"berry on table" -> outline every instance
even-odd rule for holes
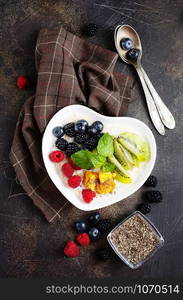
[[[146,191],[144,194],[144,198],[147,202],[151,203],[155,202],[156,203],[161,202],[163,199],[162,193],[160,191],[156,190],[152,191]]]
[[[93,37],[96,33],[98,29],[97,25],[92,23],[88,24],[87,26],[85,26],[84,30],[84,34],[89,37]]]
[[[71,177],[73,175],[74,171],[74,170],[68,163],[64,163],[61,168],[63,173],[66,177]]]
[[[94,225],[96,225],[101,219],[101,217],[99,212],[94,212],[96,213],[92,213],[89,217],[89,221]]]
[[[78,233],[81,233],[86,232],[87,228],[86,223],[83,221],[77,221],[75,224],[75,228]]]
[[[100,237],[100,233],[98,229],[96,227],[92,227],[89,231],[88,233],[89,237],[93,240],[98,240]]]
[[[28,78],[26,77],[28,76],[21,75],[23,76],[19,76],[17,79],[17,84],[18,88],[23,89],[27,89],[25,88],[29,87],[30,83]]]
[[[64,254],[68,257],[77,257],[79,254],[79,248],[74,241],[69,241],[66,245],[64,249]]]
[[[129,50],[133,48],[133,41],[131,39],[127,38],[123,38],[120,43],[121,47],[125,50]]]
[[[90,203],[96,195],[97,194],[93,191],[88,189],[84,189],[83,191],[82,189],[82,195],[83,199],[86,203]]]
[[[64,131],[62,127],[55,127],[52,132],[53,132],[53,135],[58,138],[63,136],[64,135]]]
[[[59,149],[63,151],[66,150],[67,146],[68,146],[68,142],[63,138],[58,138],[55,143],[55,146]]]
[[[74,141],[79,144],[82,144],[86,142],[88,135],[84,132],[82,133],[77,133],[74,138]]]
[[[88,127],[88,122],[85,120],[81,120],[77,121],[74,128],[75,128],[75,132],[78,133],[84,133]]]
[[[103,220],[99,220],[98,224],[97,222],[97,227],[101,233],[105,233],[109,231],[111,227],[111,222],[107,219],[101,219]]]
[[[157,179],[154,175],[150,175],[149,177],[144,184],[145,186],[150,187],[156,187],[157,183],[158,183]]]
[[[140,53],[140,50],[135,48],[130,49],[126,54],[126,57],[130,60],[135,61],[133,62],[137,61],[138,58]]]
[[[66,124],[63,128],[64,132],[67,136],[72,137],[75,135],[75,128],[74,130],[75,124],[73,123],[70,123]]]
[[[92,125],[91,127],[96,129],[98,131],[96,132],[101,132],[102,131],[104,127],[102,122],[98,121],[95,121]]]
[[[73,143],[69,143],[66,150],[65,151],[66,155],[70,157],[70,156],[76,152],[77,152],[81,149],[80,148],[76,143],[72,142]]]
[[[112,257],[112,253],[111,253],[110,249],[106,248],[99,248],[101,249],[97,249],[95,252],[96,257],[100,259],[101,260],[105,261]]]
[[[81,170],[81,168],[76,165],[74,161],[70,158],[68,158],[68,162],[72,167],[74,170]]]
[[[62,161],[64,158],[64,153],[60,151],[52,151],[49,156],[51,161],[58,163]]]
[[[81,182],[81,176],[77,175],[75,175],[70,177],[69,177],[68,181],[68,185],[72,188],[78,188],[76,187],[80,186]]]
[[[90,238],[88,234],[86,233],[82,233],[78,235],[76,239],[78,243],[82,246],[86,246],[90,244],[91,240],[90,242]]]
[[[138,206],[138,210],[143,214],[146,214],[150,213],[151,209],[151,205],[148,203],[143,203]]]

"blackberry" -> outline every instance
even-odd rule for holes
[[[148,187],[156,187],[156,186],[158,182],[156,177],[152,175],[150,175],[148,179],[146,181],[144,185]]]
[[[67,136],[72,137],[75,135],[75,128],[74,130],[75,124],[73,123],[69,123],[67,124],[63,127],[64,131],[64,132]]]
[[[96,33],[98,29],[98,26],[95,24],[91,23],[89,24],[86,26],[85,26],[84,30],[84,34],[89,37],[93,37]]]
[[[97,144],[98,144],[98,140],[94,137],[89,137],[85,143],[86,144],[84,144],[87,149],[90,150],[94,150],[92,149],[96,148]]]
[[[76,143],[69,143],[65,152],[67,156],[71,156],[72,154],[80,150],[79,144],[78,146]]]
[[[139,211],[144,214],[148,214],[151,210],[151,205],[148,203],[143,203],[139,205],[138,208]]]
[[[97,225],[98,230],[102,233],[105,233],[110,230],[111,226],[111,222],[107,219],[103,219],[99,221]]]
[[[95,254],[97,257],[98,258],[101,260],[105,261],[111,258],[112,256],[111,250],[107,248],[99,248],[101,249],[97,249],[95,252]]]
[[[58,138],[55,143],[55,145],[58,149],[63,151],[67,149],[68,143],[64,138]]]
[[[74,138],[74,141],[79,144],[82,144],[86,142],[87,138],[88,137],[86,133],[77,133]]]
[[[160,191],[156,190],[152,191],[146,191],[144,194],[144,198],[147,202],[151,203],[155,202],[156,203],[161,202],[163,199],[162,193]]]

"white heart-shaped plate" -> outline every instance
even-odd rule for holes
[[[108,206],[126,198],[138,190],[144,183],[151,173],[155,163],[156,157],[156,144],[155,139],[150,129],[142,122],[134,118],[126,117],[110,117],[101,115],[93,110],[81,105],[70,105],[60,110],[52,117],[45,130],[42,142],[42,153],[44,162],[48,173],[51,179],[57,188],[73,205],[82,210],[87,211],[99,209]],[[75,122],[81,119],[86,119],[91,124],[95,121],[100,120],[104,125],[104,132],[109,132],[111,135],[116,136],[125,131],[136,133],[143,137],[149,142],[151,151],[151,158],[149,162],[141,164],[140,168],[135,168],[131,171],[132,183],[130,184],[123,184],[118,181],[115,191],[111,194],[99,195],[88,204],[83,201],[81,193],[82,187],[75,189],[70,188],[67,184],[67,180],[63,175],[60,168],[63,163],[53,163],[49,158],[50,151],[56,150],[55,143],[56,139],[52,133],[53,127],[62,126],[70,122]],[[75,171],[79,173],[83,171]]]

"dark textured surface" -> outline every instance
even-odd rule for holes
[[[122,278],[174,278],[183,276],[183,256],[182,252],[183,242],[182,234],[183,222],[183,204],[182,200],[183,188],[183,146],[182,133],[183,103],[182,99],[183,89],[183,64],[182,45],[183,5],[182,0],[151,1],[147,0],[141,1],[91,1],[87,0],[67,1],[26,1],[0,0],[1,33],[0,58],[0,80],[1,84],[0,95],[0,184],[1,191],[0,218],[0,277],[56,277],[71,276],[90,277],[105,277],[118,276]],[[49,27],[61,24],[67,29],[81,35],[81,27],[88,22],[98,23],[100,29],[97,35],[89,40],[110,49],[114,49],[113,38],[113,30],[117,24],[127,23],[135,27],[141,36],[143,48],[143,64],[158,91],[176,118],[176,128],[172,131],[166,131],[165,137],[159,136],[154,129],[147,113],[141,88],[137,80],[136,87],[139,92],[139,98],[130,105],[128,116],[136,117],[145,122],[154,132],[158,147],[158,154],[156,164],[153,172],[159,179],[158,187],[163,194],[164,198],[163,202],[153,206],[152,211],[149,215],[150,219],[155,223],[165,238],[165,246],[150,260],[142,267],[135,271],[130,270],[117,259],[106,262],[100,262],[95,259],[93,252],[98,247],[105,244],[105,240],[95,243],[86,249],[82,249],[81,256],[75,259],[64,259],[62,252],[63,244],[75,235],[72,229],[73,222],[85,214],[72,206],[68,207],[62,222],[57,225],[49,225],[37,209],[32,205],[32,201],[25,194],[15,179],[15,175],[8,161],[8,157],[18,113],[22,105],[28,96],[34,93],[36,82],[36,73],[34,63],[34,48],[37,34],[40,28],[47,26]],[[144,187],[124,201],[100,211],[102,216],[117,219],[133,209],[140,200]],[[16,86],[16,77],[21,74],[25,74],[30,77],[32,84],[31,88],[26,91],[18,90]],[[117,69],[136,75],[130,67],[119,61]]]

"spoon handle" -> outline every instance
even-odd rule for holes
[[[156,106],[160,115],[161,119],[163,123],[167,128],[172,129],[175,127],[175,121],[173,116],[158,94],[151,82],[148,76],[142,66],[140,66],[144,79],[153,98]]]
[[[165,134],[165,129],[163,124],[161,120],[154,101],[150,92],[146,84],[144,79],[143,74],[139,66],[136,66],[136,70],[139,76],[144,92],[146,99],[147,105],[149,112],[150,116],[155,127],[160,134],[163,135]]]

